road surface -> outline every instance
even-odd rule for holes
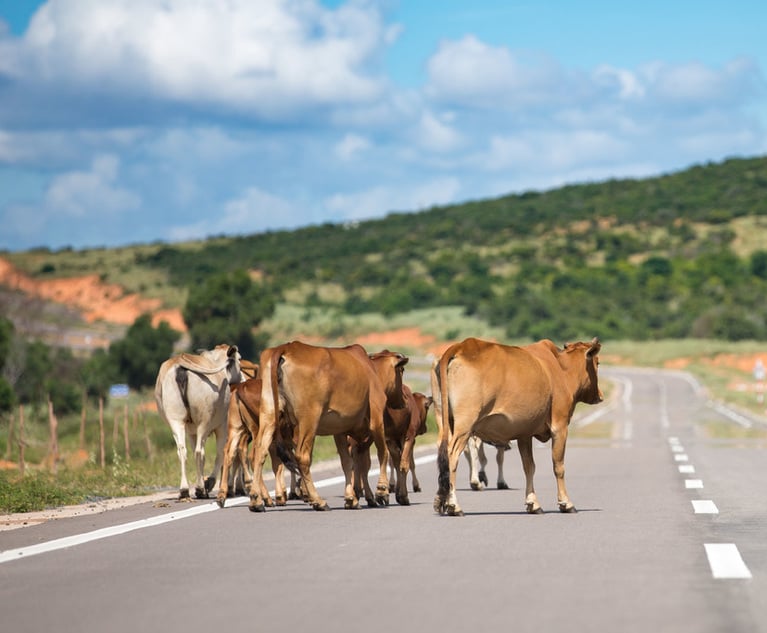
[[[300,502],[258,515],[235,503],[220,511],[212,501],[152,503],[0,533],[0,610],[3,632],[180,632],[220,630],[342,632],[546,631],[744,633],[767,632],[767,426],[709,403],[695,382],[682,373],[604,367],[602,376],[615,382],[610,401],[576,410],[566,458],[568,491],[579,512],[568,516],[558,512],[548,444],[536,446],[536,490],[546,513],[525,515],[522,472],[515,447],[507,454],[506,479],[512,490],[494,490],[495,463],[489,464],[490,489],[470,491],[466,463],[458,469],[459,496],[465,517],[440,517],[432,511],[437,474],[432,450],[421,451],[417,470],[425,492],[411,494],[412,506],[377,509],[343,510],[343,491],[332,470],[317,476],[333,511],[319,514]]]

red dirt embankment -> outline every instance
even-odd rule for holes
[[[162,309],[160,299],[149,299],[135,293],[126,293],[122,286],[102,282],[97,274],[93,274],[76,277],[46,280],[35,279],[17,269],[8,261],[0,257],[0,285],[49,301],[60,303],[77,309],[88,323],[103,321],[124,325],[130,325],[140,316],[145,313],[151,313],[154,326],[164,320],[175,330],[183,332],[188,331],[179,309]]]

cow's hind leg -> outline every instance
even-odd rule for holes
[[[200,432],[191,436],[195,447],[196,480],[195,487],[195,498],[202,499],[209,497],[204,475],[205,459],[205,440]]]
[[[229,432],[225,448],[222,475],[220,484],[216,500],[220,508],[224,508],[226,499],[229,492],[229,479],[232,475],[232,468],[236,458],[240,462],[240,444],[242,433],[241,428],[232,428]]]
[[[478,491],[483,489],[487,479],[484,469],[484,465],[481,460],[485,457],[481,440],[473,435],[468,441],[464,453],[469,465],[469,483],[472,490]]]
[[[333,435],[345,479],[344,506],[345,509],[359,509],[359,496],[362,491],[362,485],[357,464],[357,454],[359,447],[355,441],[350,439],[345,432]]]
[[[500,490],[504,490],[509,489],[509,487],[505,480],[503,472],[504,460],[504,454],[507,448],[500,446],[496,448],[496,462],[498,471],[497,480],[497,488]]]
[[[177,449],[177,454],[179,459],[181,472],[181,477],[179,489],[179,500],[190,501],[189,485],[186,470],[187,452],[185,428],[183,423],[176,423],[170,422],[169,424],[171,427],[174,439]]]
[[[450,483],[449,484],[449,492],[443,506],[440,510],[440,514],[446,514],[450,516],[463,516],[464,514],[458,502],[456,492],[456,473],[461,454],[465,448],[470,436],[470,433],[454,433],[448,442],[447,451],[447,457]],[[454,428],[459,428],[457,422]]]
[[[410,461],[410,470],[412,477],[412,482],[413,492],[421,492],[422,488],[418,479],[417,478],[415,468],[415,461],[414,456],[411,452]]]
[[[535,472],[535,465],[533,457],[532,442],[532,437],[518,439],[518,445],[526,481],[525,497],[526,511],[531,514],[539,514],[544,513],[535,494],[533,481]]]

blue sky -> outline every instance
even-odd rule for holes
[[[730,157],[767,154],[767,4],[747,0],[622,3],[555,1],[295,0],[3,0],[0,4],[0,249],[93,247],[235,235],[328,222],[348,222],[468,200],[614,177],[644,177]]]

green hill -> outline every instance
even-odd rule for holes
[[[767,339],[767,157],[703,165],[659,177],[573,185],[545,192],[532,192],[429,209],[418,213],[393,213],[382,219],[342,225],[333,224],[237,237],[218,237],[194,243],[142,245],[118,249],[38,251],[6,254],[19,267],[36,276],[66,276],[105,269],[104,279],[149,296],[160,296],[168,306],[182,307],[187,289],[214,273],[238,269],[257,271],[282,294],[282,306],[299,306],[309,314],[354,315],[377,313],[389,318],[417,309],[459,306],[464,312],[515,339],[601,337],[639,340],[669,338]]]

